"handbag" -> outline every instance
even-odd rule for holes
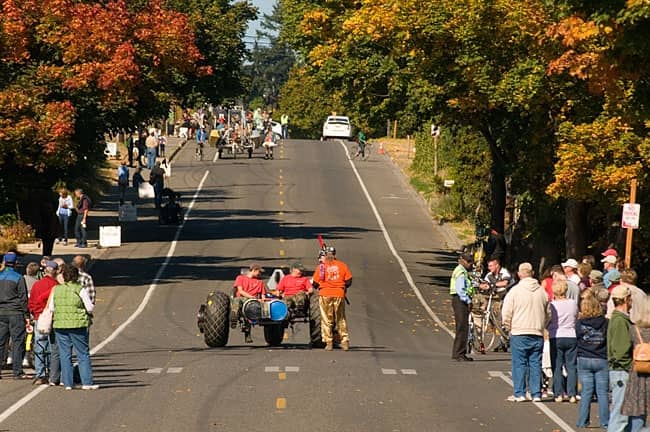
[[[642,338],[641,334],[637,326],[635,324],[635,328],[639,342],[639,343],[634,346],[633,355],[633,368],[637,373],[650,374],[650,342],[644,342]]]
[[[52,330],[53,320],[53,311],[50,305],[53,300],[53,296],[55,287],[54,287],[49,297],[45,308],[38,318],[37,323],[37,331],[41,334],[46,335],[50,334]]]

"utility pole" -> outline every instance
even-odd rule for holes
[[[633,234],[633,228],[628,226],[627,229],[625,252],[625,267],[630,269],[631,265],[632,244]],[[637,180],[632,178],[630,189],[630,195],[629,204],[636,204],[636,198]]]

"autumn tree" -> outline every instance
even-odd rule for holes
[[[186,15],[166,8],[159,0],[152,0],[139,10],[130,9],[124,0],[101,2],[78,2],[70,0],[17,1],[2,0],[0,19],[0,161],[0,193],[9,209],[14,201],[27,198],[37,188],[50,188],[58,178],[78,184],[88,184],[98,179],[97,170],[103,164],[103,133],[132,127],[136,124],[166,112],[169,103],[178,97],[184,86],[195,77],[212,74],[211,68],[198,66],[202,56],[194,42],[194,35]]]
[[[639,199],[646,202],[650,200],[649,192],[644,189],[650,158],[649,118],[650,68],[647,61],[650,56],[647,40],[650,35],[650,4],[641,1],[593,3],[580,1],[571,3],[567,16],[550,26],[547,33],[550,39],[560,43],[564,51],[548,64],[548,75],[585,83],[589,97],[582,100],[566,99],[558,130],[559,143],[553,181],[546,190],[550,195],[567,197],[567,252],[583,251],[588,241],[589,229],[593,229],[594,214],[602,214],[607,225],[600,228],[605,230],[620,218],[620,205],[627,200],[630,179],[637,178],[640,186]],[[607,241],[617,241],[611,237]],[[591,115],[579,115],[586,112]]]

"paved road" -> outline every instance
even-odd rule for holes
[[[303,431],[550,431],[563,429],[542,411],[550,408],[570,425],[574,425],[577,407],[569,404],[509,404],[503,400],[511,393],[508,383],[509,360],[507,355],[489,354],[470,364],[450,361],[451,338],[445,329],[433,321],[416,298],[398,262],[387,246],[385,236],[340,143],[289,140],[279,147],[274,161],[264,161],[260,152],[251,159],[193,160],[191,144],[178,153],[170,186],[183,193],[184,206],[194,205],[182,230],[158,226],[149,204],[140,210],[141,220],[124,226],[123,247],[106,251],[93,267],[99,298],[91,340],[95,350],[146,301],[144,309],[117,337],[102,345],[93,357],[96,381],[103,387],[96,392],[65,391],[61,388],[34,388],[25,383],[3,380],[0,408],[5,417],[0,429],[11,431],[285,431],[289,429]],[[195,311],[211,289],[228,290],[240,268],[255,260],[270,269],[299,259],[313,269],[316,259],[318,233],[337,248],[339,257],[349,264],[354,275],[348,312],[352,348],[349,352],[309,350],[306,325],[297,325],[279,349],[266,347],[260,328],[253,331],[254,345],[245,345],[242,333],[232,332],[226,349],[207,349],[197,331]],[[395,248],[430,307],[439,312],[442,322],[449,321],[446,286],[454,258],[448,251],[449,239],[436,227],[385,156],[373,155],[373,159],[355,164]],[[14,404],[26,394],[31,398],[24,407]],[[7,408],[19,408],[7,417]]]

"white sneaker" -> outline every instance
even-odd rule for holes
[[[72,390],[72,387],[65,387],[66,392],[68,390]]]
[[[539,397],[535,397],[531,400],[534,402],[541,402],[542,400],[543,399]]]
[[[83,391],[84,390],[95,390],[99,389],[99,385],[98,384],[94,384],[92,385],[84,385],[81,387]]]
[[[510,395],[506,400],[510,402],[522,402],[526,401],[526,397],[524,396],[515,397],[514,395]]]

